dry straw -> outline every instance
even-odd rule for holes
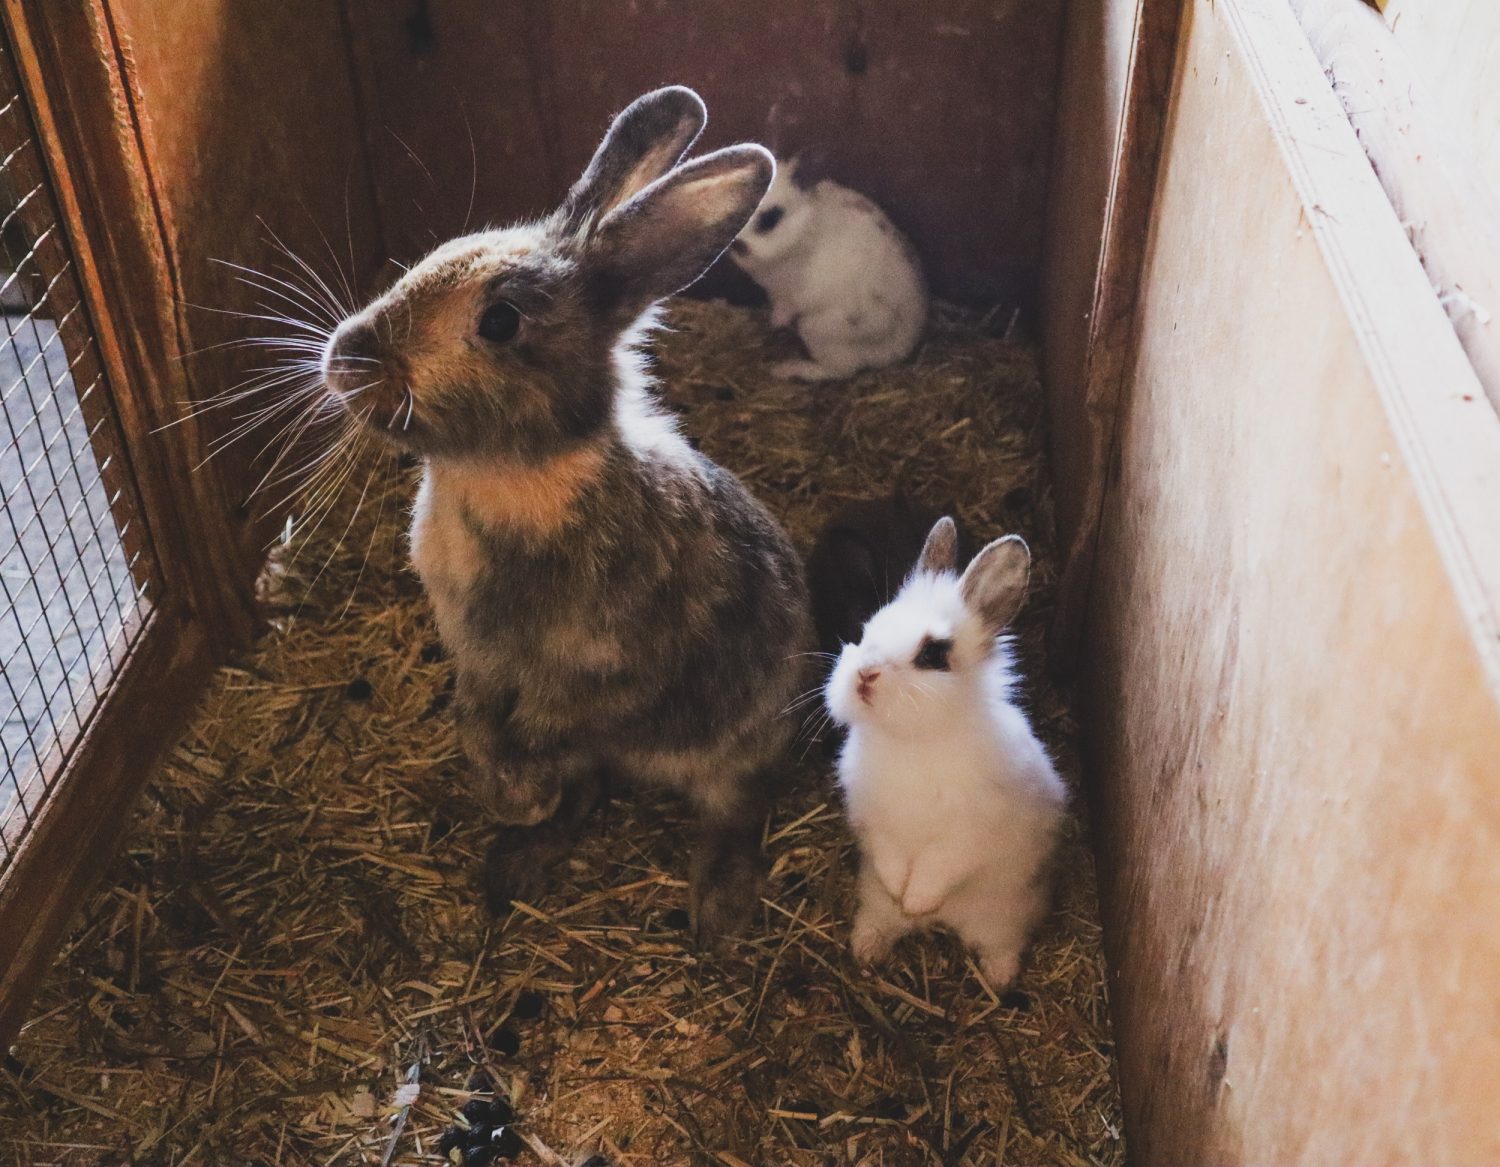
[[[1015,990],[994,998],[955,945],[939,936],[907,941],[875,976],[861,973],[847,956],[851,851],[820,749],[807,751],[766,832],[772,872],[763,913],[750,938],[712,956],[693,951],[684,938],[684,808],[666,796],[631,791],[596,819],[554,893],[491,918],[474,884],[489,833],[464,792],[445,707],[449,669],[436,650],[429,611],[400,551],[410,471],[373,490],[335,553],[348,516],[332,519],[265,584],[272,625],[252,657],[220,672],[198,716],[149,790],[125,853],[87,906],[0,1078],[0,1159],[19,1164],[437,1164],[439,1137],[465,1102],[494,1090],[515,1104],[526,1163],[568,1163],[599,1150],[626,1164],[1115,1164],[1123,1159],[1091,860],[1081,824],[1069,832],[1058,903]],[[827,514],[845,500],[901,487],[929,504],[954,507],[977,536],[1019,529],[1040,553],[1021,638],[1029,704],[1048,742],[1067,763],[1073,730],[1065,695],[1046,684],[1039,653],[1053,586],[1041,392],[1030,348],[996,337],[987,322],[944,309],[911,364],[815,389],[773,381],[765,316],[715,303],[681,302],[656,345],[658,366],[686,430],[772,506],[805,551]]]

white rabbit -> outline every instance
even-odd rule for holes
[[[887,366],[909,355],[920,340],[928,313],[928,291],[913,245],[873,202],[856,192],[826,179],[804,189],[794,180],[795,161],[778,166],[776,176],[751,220],[730,246],[731,258],[769,294],[773,327],[795,327],[811,359],[782,362],[774,370],[780,376],[813,382],[847,377],[863,369]]]
[[[845,646],[824,692],[830,713],[849,730],[837,771],[861,854],[858,907],[853,927],[852,952],[864,964],[880,959],[910,929],[946,925],[977,952],[985,980],[997,990],[1015,979],[1028,938],[1047,909],[1049,860],[1055,848],[1068,799],[1065,786],[1022,711],[1013,702],[1014,671],[1006,640],[997,639],[1022,605],[1028,579],[1029,551],[1019,536],[1009,536],[986,545],[960,577],[956,569],[957,534],[952,519],[942,518],[929,533],[920,561],[894,599],[866,623],[860,644]]]

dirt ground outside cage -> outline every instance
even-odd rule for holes
[[[1118,1164],[1124,1156],[1086,825],[1075,818],[1061,860],[1058,900],[1014,989],[993,996],[949,939],[906,940],[890,964],[867,975],[847,955],[853,854],[821,748],[798,746],[791,788],[766,828],[771,874],[761,918],[746,938],[713,955],[694,952],[685,935],[685,807],[663,795],[628,790],[593,821],[553,893],[491,917],[475,884],[490,831],[465,793],[446,708],[449,673],[401,539],[413,471],[378,462],[357,515],[358,483],[310,541],[279,549],[264,588],[274,624],[252,656],[221,672],[193,725],[152,785],[124,853],[87,906],[0,1077],[0,1147],[15,1164],[437,1164],[439,1137],[465,1102],[495,1092],[514,1103],[525,1163],[568,1163],[599,1150],[626,1164]],[[807,550],[821,522],[845,500],[902,487],[932,505],[953,505],[976,536],[1021,531],[1037,551],[1036,580],[1019,629],[1027,705],[1066,773],[1076,779],[1069,697],[1047,682],[1041,650],[1055,583],[1042,395],[1031,346],[1003,338],[1006,323],[943,309],[913,363],[817,389],[774,382],[766,370],[779,351],[761,312],[687,300],[674,306],[654,347],[668,399],[704,450],[740,474]]]

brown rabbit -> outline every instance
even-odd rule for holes
[[[796,728],[782,713],[798,692],[809,622],[802,569],[784,532],[735,477],[694,451],[656,404],[636,349],[653,322],[652,306],[701,275],[743,227],[772,179],[774,160],[758,145],[736,145],[678,164],[706,122],[704,105],[692,90],[673,86],[642,96],[621,113],[559,210],[539,222],[465,236],[437,248],[376,301],[338,326],[323,355],[326,389],[359,419],[423,460],[424,473],[411,528],[411,554],[458,672],[455,712],[476,795],[500,822],[530,829],[510,834],[499,858],[508,887],[523,895],[598,797],[606,772],[659,781],[683,792],[700,821],[691,862],[691,920],[700,939],[742,928],[758,902],[769,778]]]

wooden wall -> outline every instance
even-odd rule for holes
[[[1065,538],[1075,531],[1080,521],[1088,458],[1082,439],[1090,423],[1085,405],[1087,366],[1097,280],[1100,273],[1109,199],[1115,173],[1139,0],[1075,0],[1067,6],[1046,234],[1046,262],[1043,285],[1043,353],[1053,412],[1058,521]]]
[[[1078,664],[1078,642],[1089,585],[1116,410],[1131,347],[1143,246],[1152,216],[1156,168],[1176,44],[1180,0],[1073,0],[1067,10],[1047,226],[1043,292],[1042,360],[1051,404],[1051,448],[1058,538],[1066,554],[1052,639],[1052,667],[1065,674]]]
[[[1290,9],[1281,0],[1188,0],[1130,370],[1087,627],[1086,714],[1102,817],[1101,869],[1116,1032],[1133,1160],[1142,1163],[1475,1163],[1500,1161],[1494,1106],[1500,1077],[1500,583],[1500,426]]]
[[[252,368],[268,363],[264,353],[216,346],[238,337],[288,332],[276,323],[245,321],[224,314],[228,310],[254,310],[255,299],[278,303],[245,287],[225,261],[270,271],[289,263],[272,242],[273,233],[314,266],[342,296],[340,269],[368,288],[381,264],[383,252],[343,16],[337,0],[109,0],[106,6],[124,45],[164,254],[162,277],[177,305],[167,365],[158,375],[184,383],[182,397],[200,401],[238,384]],[[268,498],[240,506],[228,518],[236,527],[244,559],[224,570],[252,577],[258,570],[274,515],[258,526],[251,520]],[[204,472],[222,474],[233,501],[239,504],[260,475],[251,460],[264,439],[253,436],[231,447]],[[208,433],[222,432],[236,410],[210,414]]]
[[[834,0],[817,4],[746,4],[738,0],[640,0],[627,6],[557,0],[499,4],[489,0],[349,0],[352,31],[368,113],[367,129],[393,256],[406,261],[461,227],[548,211],[581,170],[611,115],[640,93],[665,82],[685,82],[701,91],[711,111],[705,146],[778,135],[784,148],[823,151],[828,172],[874,197],[915,238],[939,294],[980,303],[1034,301],[1040,257],[1063,4],[1006,0],[952,0],[916,5],[890,0]]]

